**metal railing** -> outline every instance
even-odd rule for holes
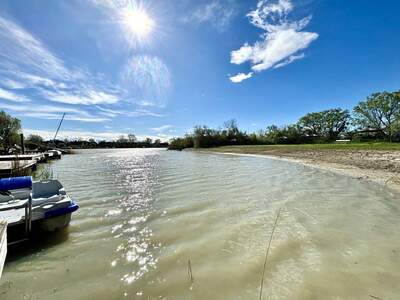
[[[32,193],[30,193],[28,199],[18,200],[12,200],[5,204],[0,205],[0,212],[4,211],[8,211],[20,209],[24,209],[25,211],[24,221],[25,223],[25,238],[23,239],[8,243],[9,245],[18,243],[24,241],[28,239],[32,228]]]

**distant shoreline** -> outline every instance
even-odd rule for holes
[[[319,149],[297,150],[290,149],[288,152],[283,146],[280,151],[275,149],[268,149],[268,146],[263,147],[251,146],[234,146],[230,147],[223,147],[195,150],[201,152],[218,154],[248,156],[275,159],[293,162],[312,167],[363,180],[371,181],[400,192],[400,151],[392,150],[323,150]]]

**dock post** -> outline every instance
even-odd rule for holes
[[[20,136],[21,144],[22,154],[25,154],[25,147],[24,140],[24,136],[21,132]]]
[[[4,220],[0,220],[0,278],[1,278],[4,265],[7,253],[7,222]]]

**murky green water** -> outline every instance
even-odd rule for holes
[[[121,150],[88,150],[76,155],[66,156],[53,164],[54,174],[81,205],[67,232],[52,236],[29,250],[11,254],[0,283],[0,299],[258,299],[260,282],[266,247],[277,209],[282,211],[272,245],[265,276],[264,299],[400,299],[400,200],[398,196],[376,185],[291,163],[260,158],[204,154],[145,149],[125,149]],[[188,277],[188,262],[190,258],[193,282]]]

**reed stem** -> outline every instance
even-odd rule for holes
[[[262,300],[263,288],[265,274],[267,262],[268,257],[274,233],[277,226],[278,220],[280,216],[281,210],[281,208],[279,208],[278,212],[275,219],[269,240],[268,245],[266,249],[265,259],[264,262],[262,275],[260,285],[260,289],[259,300]]]
[[[188,262],[188,276],[192,284],[194,282],[193,273],[192,275],[191,261],[189,257]]]

